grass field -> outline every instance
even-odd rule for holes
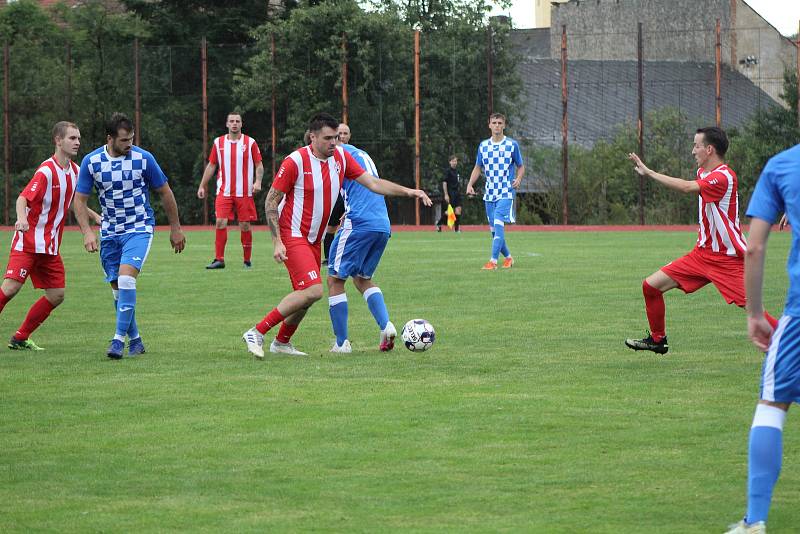
[[[239,337],[290,290],[285,270],[273,262],[266,232],[256,233],[253,271],[241,270],[238,234],[231,232],[225,271],[204,270],[213,253],[213,232],[190,232],[185,253],[171,254],[166,233],[158,234],[139,284],[137,316],[148,354],[111,362],[103,354],[114,329],[113,305],[96,256],[83,252],[79,233],[67,232],[62,250],[67,270],[67,300],[32,337],[46,352],[21,354],[0,348],[0,531],[214,532],[375,531],[458,532],[721,532],[744,513],[748,433],[757,394],[761,357],[746,338],[744,311],[726,305],[711,286],[689,297],[675,290],[666,296],[670,352],[665,357],[625,349],[624,337],[641,337],[647,327],[641,293],[641,278],[692,248],[694,233],[510,233],[508,240],[518,264],[510,271],[481,272],[489,247],[488,233],[399,233],[393,236],[376,277],[396,325],[421,316],[437,327],[437,342],[429,352],[416,354],[399,347],[387,354],[378,352],[378,331],[362,298],[349,286],[351,355],[334,355],[326,299],[313,307],[293,341],[310,356],[251,358]],[[796,532],[800,521],[800,441],[797,421],[790,415],[785,435],[785,459],[770,518],[771,533]],[[768,309],[778,316],[787,285],[784,266],[791,237],[785,233],[771,236],[765,297]],[[0,336],[10,337],[39,293],[27,286],[0,316]]]

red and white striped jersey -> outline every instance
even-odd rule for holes
[[[58,255],[68,210],[73,199],[79,168],[74,162],[70,161],[67,169],[62,169],[53,156],[41,164],[21,194],[28,201],[27,216],[29,227],[27,232],[15,232],[12,244],[12,250],[24,252]]]
[[[344,179],[355,179],[364,174],[364,170],[350,154],[339,146],[335,148],[334,154],[326,160],[319,159],[313,155],[310,145],[292,152],[282,163],[273,182],[273,187],[286,194],[279,206],[279,225],[282,239],[305,237],[310,244],[315,244],[324,234],[332,208],[338,196]]]
[[[213,164],[218,166],[217,188],[216,194],[226,197],[250,197],[253,193],[253,184],[255,173],[255,166],[262,161],[261,153],[254,139],[243,134],[237,141],[231,141],[226,135],[216,138],[209,156],[209,163]]]
[[[729,256],[743,257],[747,247],[746,240],[740,228],[738,198],[738,183],[736,175],[726,164],[722,164],[709,172],[700,167],[697,172],[697,182],[700,187],[699,202],[699,233],[696,247],[710,252],[719,253]]]

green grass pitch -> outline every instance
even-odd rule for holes
[[[111,362],[103,354],[114,329],[113,305],[96,256],[84,253],[78,232],[66,232],[62,251],[67,269],[67,300],[32,337],[46,352],[20,353],[0,348],[0,532],[131,532],[386,532],[721,532],[744,513],[747,445],[762,358],[747,339],[744,311],[727,305],[711,286],[689,296],[673,290],[666,297],[670,352],[665,357],[625,349],[624,337],[641,337],[647,327],[641,293],[641,279],[691,248],[696,236],[690,232],[508,233],[508,241],[517,262],[511,271],[481,272],[489,251],[489,233],[410,232],[393,235],[376,276],[396,326],[418,316],[430,320],[437,332],[436,344],[427,353],[412,353],[399,346],[387,354],[378,352],[378,330],[363,300],[349,283],[351,355],[329,354],[333,339],[325,298],[312,308],[293,341],[310,356],[251,358],[239,337],[290,290],[285,269],[272,261],[269,237],[261,227],[255,235],[253,270],[242,270],[238,232],[230,232],[225,271],[204,270],[213,253],[213,232],[190,232],[185,253],[171,254],[166,233],[158,233],[138,284],[137,316],[148,354]],[[796,416],[789,415],[785,435],[785,459],[770,518],[770,532],[792,532],[800,522],[800,436]],[[768,310],[779,315],[787,284],[784,266],[791,236],[776,233],[771,236],[765,297]],[[0,336],[10,337],[39,292],[27,285],[0,315]]]

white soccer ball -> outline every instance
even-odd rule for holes
[[[405,324],[400,335],[406,348],[411,351],[420,352],[429,349],[433,344],[435,340],[435,332],[433,327],[430,323],[423,319],[412,319]]]

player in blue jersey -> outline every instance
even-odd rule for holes
[[[476,193],[473,187],[483,171],[486,180],[484,196],[487,218],[493,236],[491,258],[481,269],[485,270],[496,270],[500,253],[504,256],[503,268],[511,268],[514,262],[505,240],[505,223],[515,223],[514,204],[515,191],[521,183],[525,170],[519,144],[514,140],[505,136],[506,117],[499,113],[493,113],[489,119],[489,128],[492,133],[491,138],[482,141],[478,148],[476,161],[466,189],[467,194],[473,197]]]
[[[133,145],[134,127],[131,121],[122,113],[114,113],[106,125],[107,143],[85,156],[81,164],[74,202],[76,218],[84,236],[84,246],[88,252],[96,252],[98,248],[97,237],[90,227],[87,206],[88,196],[94,187],[97,192],[102,214],[100,253],[101,264],[111,285],[116,307],[116,331],[106,353],[109,358],[122,359],[125,337],[129,339],[128,353],[132,356],[146,352],[135,321],[136,281],[149,252],[155,224],[154,214],[149,199],[150,189],[159,193],[170,225],[170,243],[177,254],[185,247],[185,238],[180,225],[176,200],[164,174],[152,154]]]
[[[389,316],[381,290],[371,280],[390,237],[390,223],[384,197],[351,180],[344,180],[342,195],[345,205],[345,214],[339,230],[331,243],[328,268],[329,311],[336,340],[330,352],[350,353],[352,349],[348,336],[348,306],[345,284],[348,277],[352,277],[354,285],[363,296],[369,309],[380,329],[380,351],[392,350],[397,332]],[[366,152],[342,141],[340,136],[340,145],[355,158],[365,171],[375,177],[379,177],[376,165]]]
[[[800,143],[770,159],[760,176],[746,213],[751,219],[745,263],[746,306],[748,317],[748,334],[753,343],[766,354],[763,364],[759,399],[750,431],[748,463],[748,490],[747,511],[744,519],[729,530],[729,534],[749,534],[766,532],[766,522],[773,490],[780,472],[782,456],[782,434],[787,411],[792,403],[800,401],[800,226],[792,226],[792,245],[787,265],[790,284],[783,313],[774,332],[764,315],[762,291],[767,240],[773,223],[785,212],[789,221],[800,221]]]

